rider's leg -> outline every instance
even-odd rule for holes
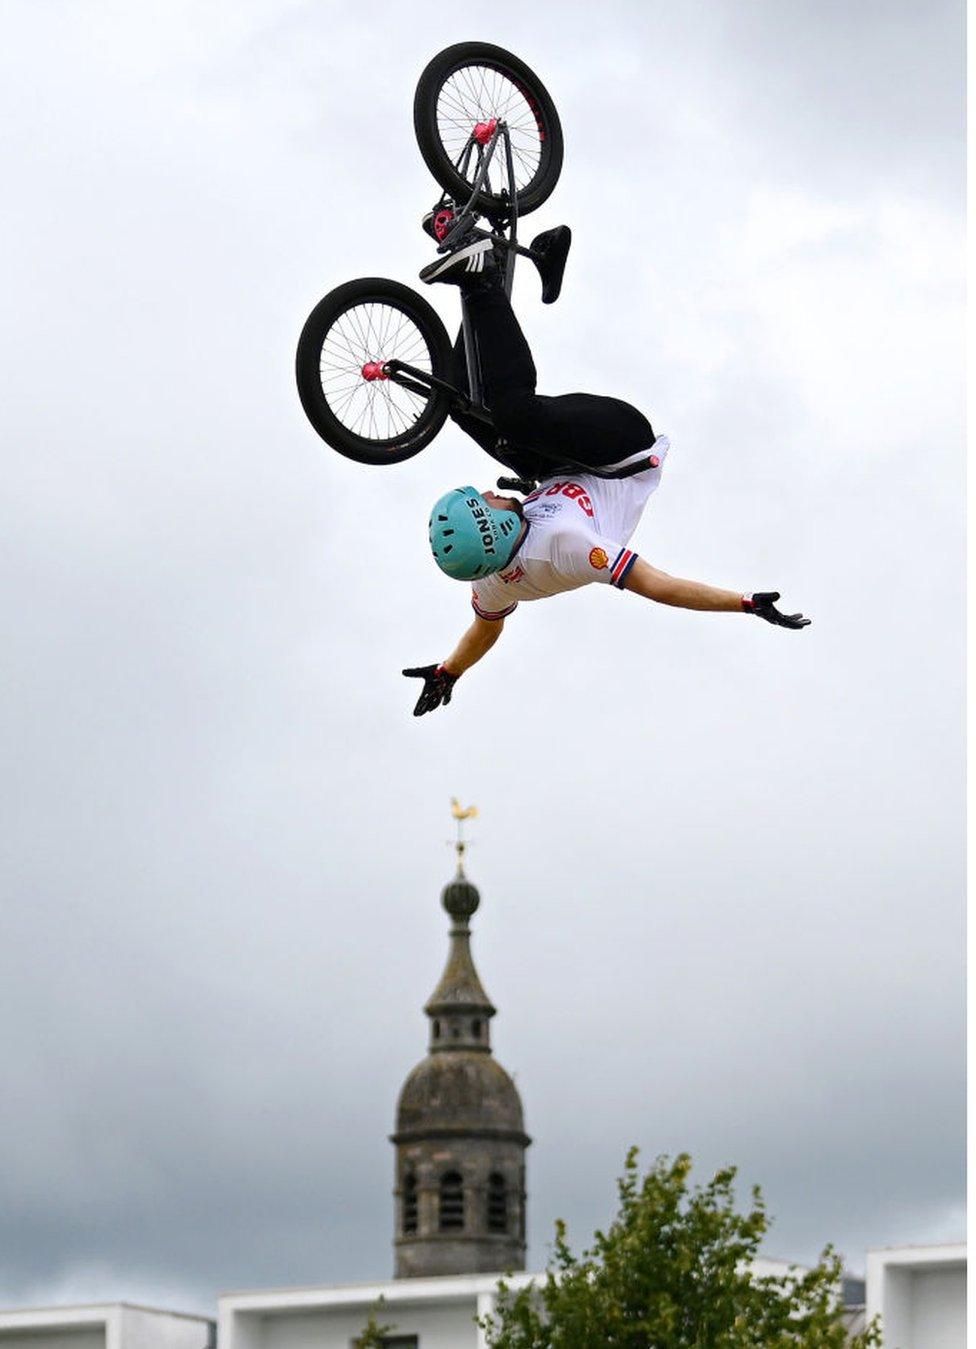
[[[450,415],[455,424],[491,456],[520,478],[536,478],[545,473],[550,463],[507,443],[493,425],[453,408]],[[453,384],[467,395],[469,387],[463,329],[458,335],[453,352]]]
[[[553,455],[547,462],[555,463],[560,455],[596,467],[616,463],[650,446],[656,438],[649,422],[637,409],[621,400],[579,393],[553,397],[535,394],[536,372],[530,349],[498,278],[490,276],[463,282],[462,287],[477,345],[486,401],[499,432],[514,444]]]
[[[476,345],[485,401],[497,420],[496,405],[512,397],[535,395],[537,373],[528,343],[505,293],[499,271],[493,271],[485,278],[474,279],[461,285]]]
[[[528,444],[560,454],[579,463],[600,467],[616,464],[654,445],[655,434],[649,421],[638,409],[623,400],[584,393],[574,393],[553,397],[535,395],[530,402],[513,403],[505,412],[520,426],[519,438]]]

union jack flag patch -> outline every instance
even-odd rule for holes
[[[611,567],[611,584],[622,590],[625,580],[637,558],[637,554],[623,547],[618,553]]]

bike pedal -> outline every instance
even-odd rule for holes
[[[421,221],[422,229],[439,244],[444,238],[454,223],[455,217],[452,203],[444,202],[424,214]]]
[[[469,211],[456,218],[451,224],[447,232],[443,234],[437,251],[441,253],[446,252],[466,234],[476,223],[477,217]]]

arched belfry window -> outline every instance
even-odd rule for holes
[[[464,1225],[464,1198],[462,1175],[455,1171],[450,1171],[443,1174],[440,1181],[439,1202],[439,1227],[441,1231],[462,1229]]]
[[[405,1234],[415,1233],[418,1228],[418,1197],[416,1176],[411,1172],[405,1177],[403,1187],[403,1230]]]
[[[493,1173],[489,1175],[487,1195],[487,1225],[489,1230],[495,1232],[506,1232],[508,1225],[508,1216],[507,1193],[505,1178],[500,1173]]]

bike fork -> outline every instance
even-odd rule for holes
[[[508,127],[503,121],[492,127],[486,145],[479,137],[477,141],[479,161],[471,196],[451,229],[441,242],[438,251],[445,253],[459,237],[470,231],[477,237],[488,238],[506,248],[503,282],[504,292],[510,299],[513,285],[516,256],[520,254],[535,260],[536,254],[517,243],[518,208],[512,148]],[[506,224],[508,233],[483,230],[473,225],[476,218],[473,204],[487,179],[489,166],[500,139],[503,146],[511,207]],[[475,334],[466,302],[462,294],[462,331],[470,400],[476,406],[482,405],[483,394]],[[459,162],[459,172],[466,172],[477,138],[472,134]]]

